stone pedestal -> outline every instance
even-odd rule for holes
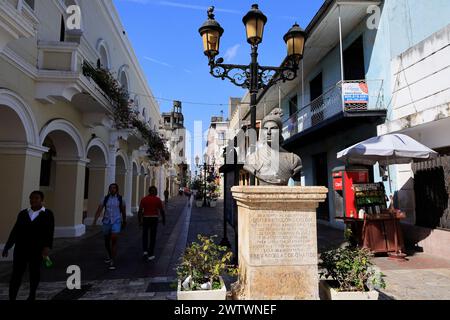
[[[239,275],[239,281],[233,286],[233,295],[235,299],[244,300],[277,300],[281,299],[298,300],[319,300],[318,288],[319,284],[318,273],[318,262],[316,209],[319,203],[325,201],[328,190],[324,187],[291,187],[269,186],[244,186],[232,188],[232,194],[238,205]]]

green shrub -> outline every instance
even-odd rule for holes
[[[187,290],[201,290],[200,286],[208,282],[212,284],[212,290],[221,289],[220,276],[226,274],[233,275],[237,275],[237,269],[233,266],[230,265],[232,254],[227,247],[223,247],[215,244],[214,239],[217,236],[211,237],[207,237],[200,235],[198,235],[199,242],[195,242],[186,248],[185,252],[181,259],[181,262],[177,268],[178,279],[183,282],[190,276],[189,287]]]
[[[375,289],[385,288],[385,282],[383,278],[383,274],[375,268],[371,260],[373,256],[368,249],[364,249],[356,247],[352,247],[348,247],[335,249],[321,254],[321,262],[319,263],[320,275],[330,280],[330,278],[338,283],[338,291],[367,291]]]

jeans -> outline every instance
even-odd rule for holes
[[[153,256],[155,247],[157,230],[159,219],[158,217],[144,217],[143,220],[143,235],[142,239],[143,249],[144,252],[148,252],[149,256]],[[150,238],[150,244],[149,241],[149,236]]]
[[[29,299],[35,301],[36,293],[40,280],[40,274],[41,270],[42,258],[41,252],[31,253],[24,253],[14,252],[13,271],[9,287],[9,300],[16,300],[18,292],[22,282],[22,279],[28,264],[29,272],[30,288]]]

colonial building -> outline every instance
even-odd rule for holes
[[[28,207],[28,196],[31,191],[41,189],[45,194],[45,205],[55,211],[56,237],[77,237],[85,233],[85,225],[91,222],[96,210],[110,183],[117,182],[126,202],[127,214],[132,214],[132,208],[136,208],[148,185],[153,184],[165,188],[165,171],[155,163],[150,163],[146,154],[145,140],[134,129],[117,130],[112,120],[113,104],[111,99],[98,84],[83,72],[83,66],[96,66],[109,70],[129,94],[133,110],[149,129],[158,130],[160,119],[159,107],[153,96],[112,1],[69,0],[53,1],[8,0],[0,2],[0,175],[2,182],[0,189],[0,198],[3,205],[0,221],[0,245],[5,242],[19,210]],[[81,29],[69,30],[65,23],[72,13],[66,13],[68,5],[77,5],[81,10]]]
[[[216,181],[220,187],[221,194],[223,193],[224,187],[223,183],[223,179],[220,175],[219,168],[225,163],[223,155],[224,149],[227,145],[228,141],[227,138],[229,126],[229,121],[225,120],[223,116],[215,116],[211,118],[210,125],[207,132],[207,136],[206,149],[205,153],[209,162],[208,165],[212,165],[213,167],[212,171],[216,177]]]
[[[187,183],[187,169],[188,167],[186,159],[186,129],[184,126],[184,117],[182,111],[182,105],[180,101],[174,101],[172,112],[162,113],[162,122],[160,128],[163,136],[166,141],[167,147],[171,155],[171,165],[167,168],[168,172],[166,179],[166,185],[171,196],[175,195],[179,190],[180,187],[185,187]]]
[[[284,112],[283,135],[285,139],[284,147],[298,154],[303,160],[302,176],[297,183],[305,185],[324,185],[330,189],[327,202],[319,207],[318,217],[321,222],[337,227],[344,226],[336,217],[341,214],[335,206],[335,194],[333,190],[332,172],[347,166],[336,158],[337,152],[368,138],[387,133],[402,132],[439,152],[441,156],[437,162],[391,166],[390,171],[392,190],[389,183],[385,183],[386,190],[395,196],[395,205],[407,212],[406,237],[430,253],[449,257],[449,202],[450,184],[448,155],[450,143],[449,125],[450,79],[450,27],[449,23],[450,3],[437,0],[421,1],[406,0],[364,1],[326,0],[323,5],[306,29],[308,35],[304,58],[296,81],[285,83],[259,94],[258,119],[280,105]],[[361,104],[346,103],[345,95],[348,88],[356,85],[366,91],[368,102]],[[371,180],[380,182],[379,167],[370,167]]]

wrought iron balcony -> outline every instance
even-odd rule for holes
[[[325,125],[327,121],[329,122],[341,117],[361,117],[377,115],[379,113],[385,113],[383,90],[383,80],[362,80],[358,81],[346,81],[338,83],[323,94],[308,104],[302,107],[283,122],[283,136],[286,141],[296,135],[313,129],[316,127]],[[359,86],[361,94],[351,94],[351,89],[354,88],[358,89]]]

